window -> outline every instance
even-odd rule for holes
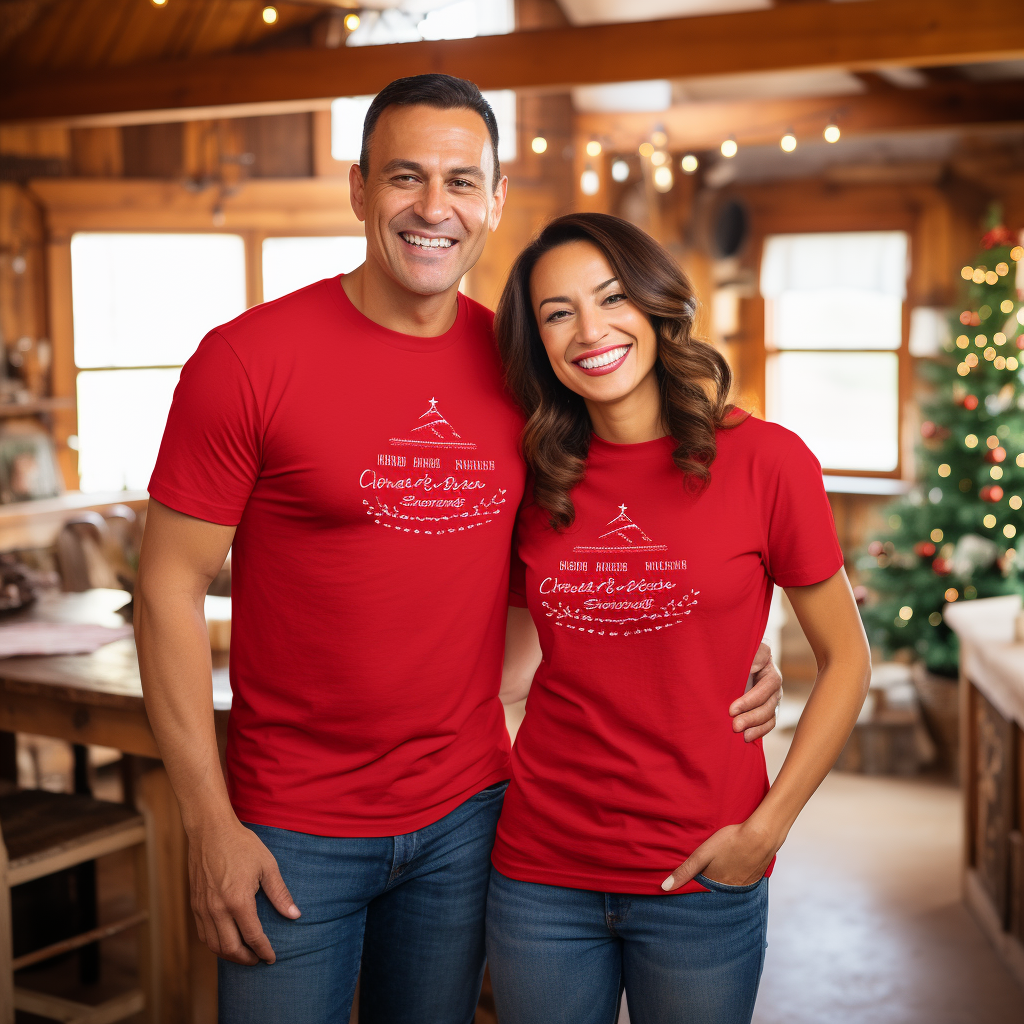
[[[761,271],[761,292],[765,299],[766,391],[768,417],[799,433],[826,470],[869,473],[893,473],[899,465],[899,352],[903,343],[903,306],[907,274],[908,240],[904,232],[853,232],[777,235],[766,238]]]
[[[243,239],[228,234],[159,234],[77,233],[71,240],[72,286],[75,360],[78,371],[78,435],[80,486],[85,491],[145,488],[152,471],[179,371],[209,330],[237,316],[246,309],[245,262]]]
[[[321,279],[352,271],[365,260],[366,245],[364,236],[338,236],[326,237],[309,236],[305,237],[278,237],[264,239],[262,249],[263,301],[270,301]]]

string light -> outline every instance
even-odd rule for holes
[[[1009,500],[1008,503],[1011,509],[1019,511],[1024,503],[1019,495],[1012,495]]]
[[[361,22],[360,16],[355,13],[350,13],[344,17],[344,27],[350,32],[354,32],[359,26]]]
[[[944,463],[939,466],[937,470],[939,477],[945,478],[949,476],[951,472],[951,468],[949,464]]]
[[[1003,528],[1003,533],[1005,537],[1010,538],[1014,537],[1016,533],[1016,527],[1012,524],[1006,524]]]
[[[974,271],[974,268],[970,266],[964,266],[961,271],[961,276],[963,279],[968,281],[972,279]]]
[[[780,146],[784,152],[793,152],[797,146],[797,138],[791,133],[786,133],[780,141]]]
[[[930,533],[930,538],[933,542],[938,543],[942,541],[944,535],[942,530],[938,528],[934,528]]]
[[[532,151],[537,154],[542,154],[547,150],[548,146],[547,140],[542,136],[537,136],[532,140],[531,145]]]
[[[959,594],[956,588],[950,587],[945,591],[944,596],[945,600],[949,603],[955,602],[958,598]]]
[[[913,609],[909,606],[902,606],[899,611],[899,615],[900,619],[907,621],[913,616]]]
[[[698,168],[699,164],[698,159],[694,154],[685,154],[681,160],[681,168],[685,173],[690,174],[694,173]]]
[[[654,172],[653,179],[655,187],[659,192],[667,192],[672,188],[674,181],[672,170],[668,165],[657,166]]]
[[[1024,255],[1024,246],[1019,245],[1012,248],[1010,252],[1010,259],[1016,262],[1021,260]]]
[[[1008,264],[1004,262],[1001,262],[996,266],[995,271],[998,276],[1005,276],[1008,274],[1009,270]]]
[[[630,168],[628,163],[623,160],[615,160],[611,167],[611,173],[613,180],[620,183],[626,181],[630,175]]]
[[[600,142],[596,140],[591,140],[586,145],[586,154],[591,157],[596,157],[600,155],[602,151],[602,146]]]
[[[738,149],[738,145],[734,138],[729,138],[721,143],[721,152],[723,156],[730,159],[736,156]]]
[[[666,146],[668,142],[668,136],[662,129],[656,129],[651,136],[651,141],[655,147],[660,148]]]
[[[600,181],[598,173],[592,167],[587,167],[582,173],[580,181],[580,188],[584,195],[591,196],[596,195],[600,188]]]
[[[651,161],[654,166],[659,167],[666,164],[668,161],[668,156],[663,150],[658,150],[651,154]]]
[[[275,6],[265,6],[262,11],[262,19],[266,24],[271,25],[277,22],[279,14]]]
[[[991,514],[986,514],[983,519],[983,524],[985,527],[990,529],[995,527],[997,520],[995,515]]]
[[[979,442],[978,437],[972,433],[965,436],[964,443],[966,447],[971,449],[976,448]]]
[[[976,284],[980,284],[985,282],[986,270],[982,267],[974,269],[971,280]]]
[[[639,154],[643,157],[650,157],[656,149],[653,144],[649,142],[644,142],[639,147]]]
[[[1000,308],[1001,312],[1006,313],[1012,312],[1014,304],[1012,300],[1006,299],[1001,303]]]
[[[151,0],[153,6],[160,8],[166,6],[168,0]]]
[[[835,123],[831,123],[824,128],[823,136],[826,142],[831,143],[835,143],[839,141],[841,133],[839,127]]]
[[[928,620],[929,624],[935,627],[939,626],[942,622],[942,618],[941,613],[937,612],[933,612],[929,614]]]
[[[985,283],[991,286],[998,283],[998,274],[994,271],[988,271],[985,276]]]

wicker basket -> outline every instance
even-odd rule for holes
[[[959,773],[959,684],[957,680],[931,673],[920,663],[913,665],[912,678],[919,699],[924,720],[937,749],[937,767],[957,780]]]

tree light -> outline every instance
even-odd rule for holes
[[[1014,537],[1016,533],[1016,527],[1012,524],[1006,524],[1003,528],[1003,533],[1005,537],[1010,538]]]
[[[278,19],[278,12],[275,6],[265,6],[262,11],[262,18],[265,23],[269,25],[276,23]]]
[[[1024,255],[1024,246],[1019,245],[1012,248],[1010,252],[1010,259],[1016,262],[1021,260]]]
[[[961,277],[966,281],[971,281],[974,273],[974,268],[971,266],[964,266],[961,271]]]
[[[672,188],[674,179],[671,168],[667,165],[663,165],[656,168],[654,172],[653,179],[655,187],[659,192],[667,192]]]
[[[738,151],[738,146],[734,138],[730,138],[721,143],[721,152],[724,157],[729,158],[734,158]]]
[[[995,515],[991,514],[987,514],[983,519],[983,524],[985,527],[990,529],[995,527],[997,520]]]
[[[355,13],[350,13],[344,17],[344,27],[350,32],[354,32],[359,27],[361,20],[359,15]]]
[[[684,172],[688,174],[692,174],[698,169],[699,163],[697,157],[692,154],[687,154],[682,157],[681,163],[681,167]]]
[[[907,621],[913,616],[913,610],[910,606],[906,605],[900,608],[899,613],[900,619]]]
[[[547,139],[541,136],[536,136],[531,143],[531,147],[534,153],[538,154],[542,154],[547,150],[548,146]]]
[[[826,142],[831,143],[836,143],[840,138],[841,133],[839,127],[834,123],[830,123],[824,130],[823,135]]]
[[[793,152],[797,146],[797,138],[791,133],[787,133],[780,139],[780,147],[786,152]]]
[[[596,157],[600,155],[602,151],[602,146],[600,142],[596,140],[591,140],[586,145],[586,154],[591,157]]]
[[[580,187],[584,195],[591,196],[596,195],[600,188],[600,181],[598,173],[593,169],[589,167],[581,174]]]
[[[611,175],[614,181],[622,183],[630,177],[630,168],[628,163],[623,160],[617,160],[612,163],[611,170]]]

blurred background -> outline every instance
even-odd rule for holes
[[[460,288],[493,309],[514,256],[550,217],[580,209],[626,217],[667,245],[700,297],[699,333],[722,350],[735,373],[735,403],[797,431],[820,459],[848,567],[873,643],[875,669],[866,708],[839,765],[793,830],[773,877],[769,952],[755,1020],[762,1024],[905,1022],[996,1024],[1024,1021],[1024,621],[1020,625],[1024,505],[1024,5],[1012,0],[455,0],[0,0],[0,600],[9,627],[46,621],[55,635],[1,634],[0,776],[24,790],[102,797],[146,813],[151,845],[152,949],[128,926],[100,936],[105,923],[130,919],[134,884],[126,849],[19,888],[13,911],[20,1022],[46,1018],[58,1002],[92,1006],[142,991],[170,1022],[215,1020],[215,971],[186,910],[183,831],[141,705],[133,641],[122,632],[146,513],[146,487],[179,371],[208,330],[255,305],[360,264],[366,244],[349,204],[347,177],[371,97],[390,79],[437,69],[476,80],[496,110],[509,193],[501,226]],[[777,772],[815,674],[814,658],[783,597],[777,598],[767,634],[787,683],[778,728],[764,745]],[[212,587],[209,608],[220,729],[231,697],[224,669],[230,622],[230,562]],[[83,931],[92,938],[37,964],[24,958]],[[486,984],[477,1021],[496,1020]],[[70,626],[111,631],[72,641]]]

